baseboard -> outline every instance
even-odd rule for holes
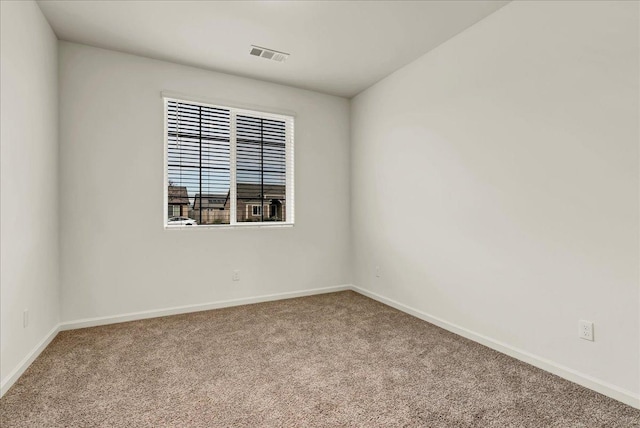
[[[352,285],[340,285],[329,287],[310,289],[266,295],[190,305],[138,312],[102,317],[90,318],[73,321],[63,322],[55,326],[25,357],[0,385],[0,398],[4,395],[55,337],[59,331],[63,331],[111,324],[144,319],[202,311],[278,300],[343,291],[352,289]]]
[[[640,395],[592,377],[549,360],[511,346],[452,323],[355,285],[341,285],[336,286],[281,293],[191,305],[102,317],[84,319],[73,321],[64,322],[55,326],[25,357],[0,385],[0,398],[4,395],[55,337],[59,331],[69,330],[165,316],[174,315],[277,300],[343,291],[352,290],[387,305],[493,349],[527,363],[631,406],[640,409]]]
[[[352,290],[387,305],[459,335],[534,366],[592,390],[636,408],[640,409],[640,395],[579,372],[575,370],[552,361],[535,355],[528,352],[454,324],[376,293],[357,286],[353,285]]]
[[[40,354],[49,344],[55,337],[60,330],[60,325],[58,324],[30,351],[10,374],[4,379],[0,385],[0,397],[2,397],[20,377]]]
[[[64,322],[60,323],[60,331],[70,330],[125,322],[180,314],[210,310],[278,300],[343,291],[352,289],[352,285],[339,285],[329,287],[310,289],[243,298],[212,302],[201,304],[187,305],[161,309],[136,312],[102,317],[90,318]]]

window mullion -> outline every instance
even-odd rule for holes
[[[261,222],[264,222],[264,203],[265,199],[264,190],[264,131],[263,127],[264,125],[264,121],[261,117],[260,122],[260,176],[261,190],[260,194],[261,202]]]
[[[199,211],[198,209],[199,217],[198,224],[202,224],[202,163],[202,106],[198,106],[198,136],[199,148],[198,152],[199,162],[199,171],[198,175],[199,181]]]
[[[295,208],[294,179],[294,124],[292,119],[286,120],[285,137],[285,163],[286,201],[286,216],[283,220],[289,223],[294,223]]]
[[[229,192],[230,196],[230,225],[234,225],[237,224],[237,173],[236,175],[237,160],[236,128],[236,112],[231,109],[230,116],[230,169],[230,188]]]

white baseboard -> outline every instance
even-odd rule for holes
[[[83,319],[72,321],[62,322],[60,325],[60,331],[91,327],[138,320],[173,315],[237,306],[292,298],[343,291],[352,289],[351,285],[340,285],[336,286],[280,293],[251,297],[212,302],[207,303],[173,307],[155,310],[150,310],[110,316]]]
[[[60,325],[58,324],[30,351],[10,374],[4,379],[0,385],[0,397],[2,397],[20,377],[32,363],[49,344],[55,337],[58,334]]]
[[[0,385],[0,397],[4,395],[9,389],[56,336],[59,331],[69,330],[165,316],[195,312],[284,299],[351,290],[416,317],[517,359],[629,405],[640,409],[640,395],[584,374],[546,359],[472,331],[378,294],[354,285],[341,285],[329,287],[312,289],[243,298],[139,312],[69,321],[58,324],[36,345]]]
[[[209,310],[284,299],[329,293],[353,289],[351,285],[334,286],[258,296],[206,303],[152,310],[109,316],[83,319],[74,321],[63,322],[55,326],[27,355],[0,385],[0,398],[4,395],[55,337],[59,331],[98,326],[137,320]]]
[[[613,385],[547,359],[535,355],[523,350],[518,349],[507,344],[475,332],[401,303],[360,287],[353,285],[352,290],[387,305],[459,335],[534,366],[592,390],[636,408],[640,408],[640,395]]]

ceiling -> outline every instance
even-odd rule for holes
[[[39,5],[59,39],[293,86],[346,97],[352,97],[394,71],[417,58],[505,5],[508,1],[232,1],[70,1],[40,0]],[[290,53],[290,59],[282,63],[248,55],[252,44]]]

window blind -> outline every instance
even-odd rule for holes
[[[286,214],[286,122],[282,120],[267,119],[239,114],[236,119],[237,168],[236,177],[238,222],[260,221],[284,221]],[[243,215],[248,205],[256,205],[264,207],[260,210],[260,215]]]
[[[224,210],[224,204],[229,195],[231,176],[230,153],[231,112],[227,109],[186,103],[170,100],[167,104],[167,156],[168,200],[169,208],[173,213],[180,212],[180,216],[194,219],[199,224],[230,224],[229,212]]]
[[[294,208],[293,203],[293,117],[232,108],[222,107],[171,99],[166,99],[167,158],[167,226],[263,223],[293,223]]]

